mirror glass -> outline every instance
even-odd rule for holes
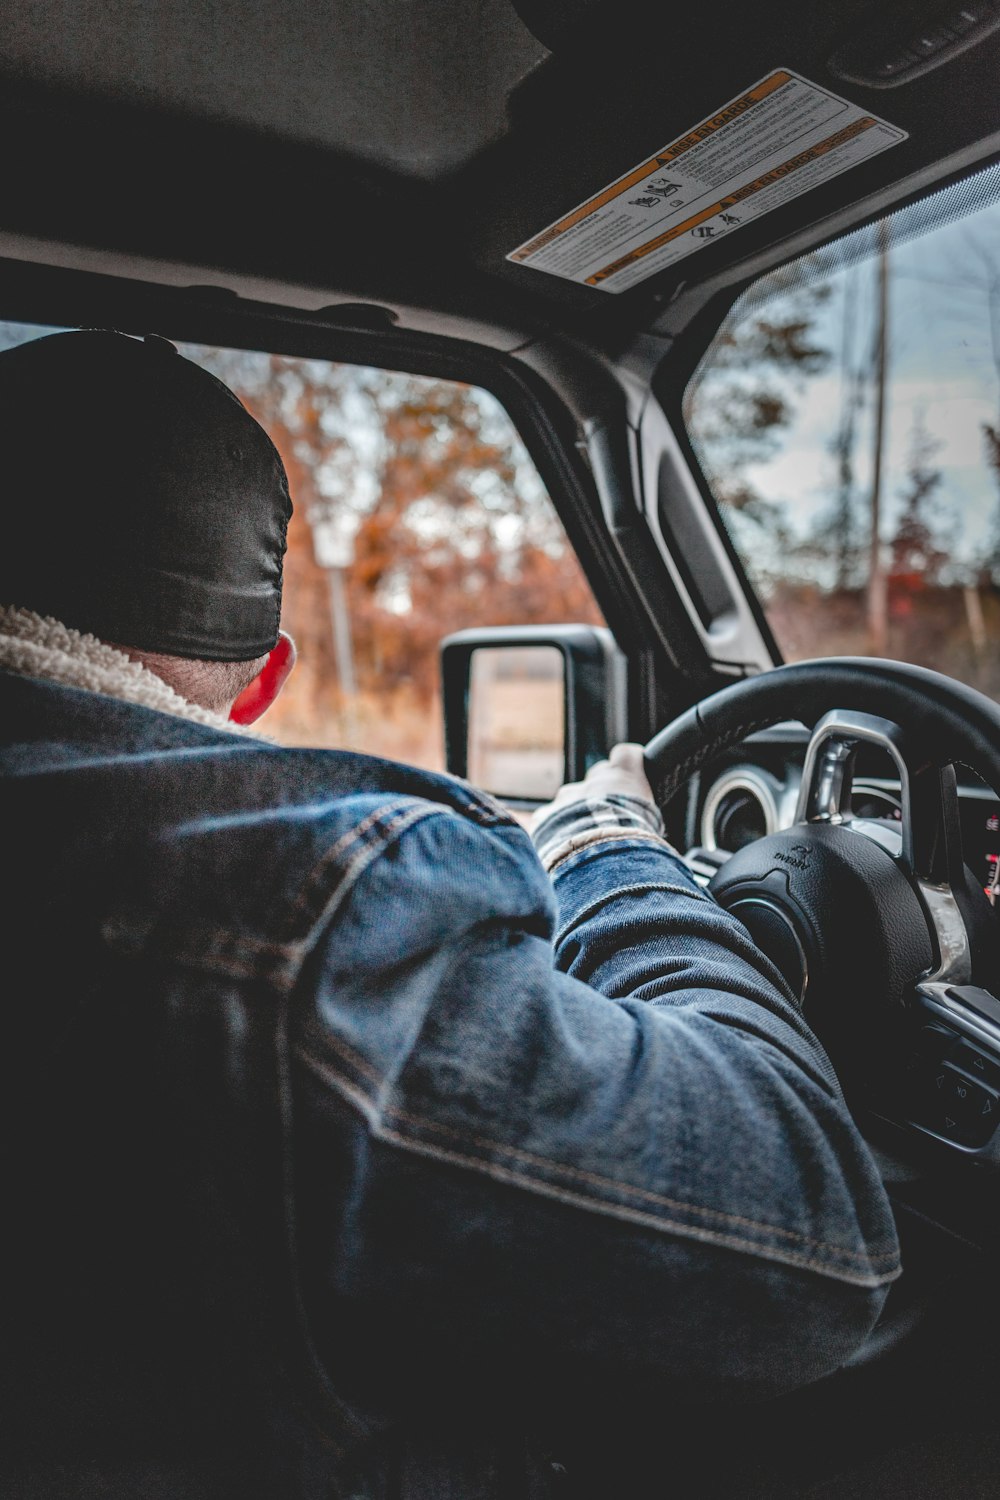
[[[468,780],[499,797],[545,801],[554,796],[564,780],[565,756],[564,710],[565,680],[563,655],[554,645],[483,647],[473,653],[470,666]]]

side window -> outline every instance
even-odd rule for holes
[[[1000,170],[994,168],[763,278],[736,303],[687,388],[683,412],[691,443],[786,660],[836,654],[891,656],[936,668],[1000,699],[1000,240]]]
[[[270,433],[287,467],[294,507],[288,538],[282,623],[299,646],[299,665],[261,729],[278,742],[354,748],[440,770],[444,762],[438,656],[442,636],[470,626],[603,621],[543,484],[506,411],[490,393],[470,385],[379,369],[246,351],[177,344],[180,350],[225,381]],[[52,331],[44,327],[0,323],[0,348]]]

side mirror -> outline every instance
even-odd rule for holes
[[[441,649],[447,771],[465,778],[507,802],[548,801],[565,781],[580,780],[590,765],[607,755],[611,745],[627,737],[626,663],[609,630],[588,626],[568,625],[541,627],[498,627],[461,631],[442,640]]]

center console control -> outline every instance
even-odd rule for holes
[[[1000,1166],[1000,1047],[1000,1000],[979,987],[926,983],[916,987],[907,1052],[904,1062],[903,1111],[909,1124],[922,1133],[948,1143],[983,1162]]]

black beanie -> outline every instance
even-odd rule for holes
[[[25,607],[110,642],[171,655],[226,661],[250,660],[269,651],[277,641],[286,532],[291,509],[284,466],[269,437],[225,384],[179,354],[164,338],[137,339],[110,331],[79,331],[45,336],[0,353],[0,465],[6,521],[0,557],[0,603]]]

